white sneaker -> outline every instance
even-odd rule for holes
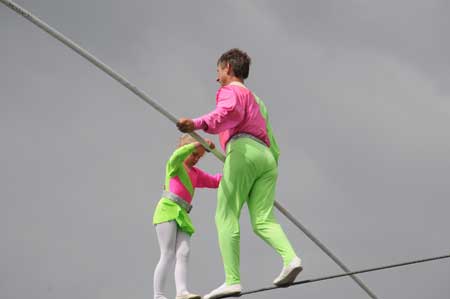
[[[176,299],[201,299],[201,296],[196,294],[190,293],[185,293],[187,294],[178,295],[177,294]]]
[[[224,284],[212,291],[208,294],[204,296],[203,295],[203,299],[214,299],[221,298],[224,296],[228,296],[237,295],[241,294],[242,291],[241,284],[228,285],[227,286],[225,282]]]
[[[301,265],[301,259],[297,257],[295,257],[290,263],[289,265],[283,267],[283,268],[280,274],[273,282],[276,286],[280,286],[287,285],[293,283],[297,276],[303,269]]]

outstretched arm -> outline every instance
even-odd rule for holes
[[[222,177],[222,174],[218,173],[219,174],[212,175],[203,171],[203,170],[196,168],[198,175],[196,187],[201,188],[218,188],[220,181]]]
[[[220,89],[218,94],[216,108],[211,112],[195,119],[180,118],[177,124],[177,126],[181,132],[191,132],[195,130],[202,129],[207,133],[216,134],[238,125],[244,117],[242,109],[239,109],[236,95],[231,88],[224,87]]]

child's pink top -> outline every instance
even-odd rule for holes
[[[248,133],[260,139],[270,146],[270,142],[268,137],[265,120],[260,112],[260,108],[255,100],[252,92],[244,86],[231,84],[222,87],[217,91],[216,98],[216,107],[214,111],[197,118],[193,119],[195,129],[203,129],[206,133],[219,134],[219,140],[224,152],[226,149],[226,144],[232,136],[238,133]]]
[[[212,175],[205,172],[195,167],[189,168],[191,169],[186,168],[188,175],[195,190],[196,187],[201,188],[218,188],[222,175],[220,174]],[[179,196],[189,203],[193,202],[192,201],[192,197],[190,193],[181,181],[178,176],[170,178],[169,185],[169,191]]]

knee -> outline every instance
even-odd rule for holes
[[[229,215],[225,216],[221,214],[216,213],[215,218],[215,223],[218,231],[225,231],[229,233],[233,233],[234,232],[239,231],[240,227],[239,222],[239,218],[234,215]]]
[[[190,253],[190,249],[189,246],[182,246],[177,250],[176,254],[176,258],[179,259],[186,259],[188,258]]]
[[[161,260],[170,261],[174,259],[175,257],[175,250],[171,249],[168,249],[161,252],[161,257],[160,255]]]
[[[261,222],[252,222],[252,227],[253,231],[256,235],[260,236],[261,232],[263,228],[263,226]]]
[[[253,222],[252,223],[252,227],[253,231],[256,235],[261,236],[268,227],[268,222],[266,221],[255,221]]]

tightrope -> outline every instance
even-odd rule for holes
[[[443,259],[450,258],[450,254],[446,255],[434,257],[416,260],[394,264],[376,267],[347,273],[331,275],[322,277],[303,280],[295,282],[286,286],[274,286],[261,288],[243,292],[239,295],[229,296],[224,296],[219,298],[236,297],[240,297],[251,294],[263,292],[271,290],[283,288],[287,288],[292,286],[306,284],[326,280],[334,279],[346,276],[359,274],[376,271],[392,268],[405,266],[408,265],[427,262]]]

